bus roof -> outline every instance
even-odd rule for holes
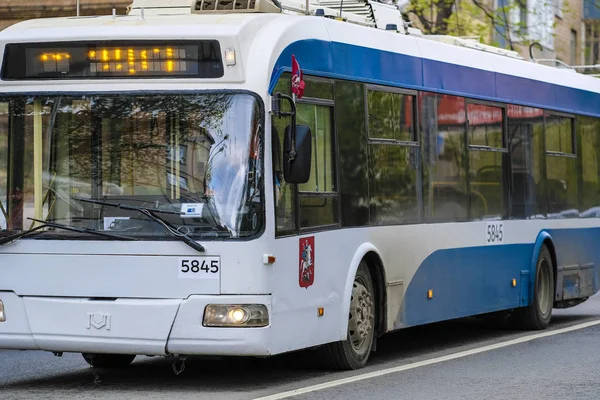
[[[138,15],[69,17],[34,19],[17,23],[0,32],[0,40],[7,42],[45,41],[64,40],[76,41],[80,40],[162,38],[189,39],[199,37],[205,37],[208,31],[214,37],[239,35],[250,21],[276,19],[277,15],[269,14],[253,15],[243,14],[199,15],[183,14],[181,15],[150,15],[141,19]]]
[[[28,42],[165,39],[172,40],[216,39],[222,42],[221,50],[230,45],[236,48],[240,58],[238,73],[227,74],[219,82],[252,82],[253,86],[273,89],[277,77],[291,67],[291,53],[295,55],[306,74],[311,74],[464,96],[598,116],[600,115],[600,79],[487,51],[481,51],[429,39],[415,35],[407,35],[316,16],[287,15],[283,13],[241,13],[198,15],[183,10],[181,14],[77,17],[32,20],[19,23],[0,32],[0,45],[13,42]]]

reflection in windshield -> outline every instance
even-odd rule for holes
[[[76,198],[88,198],[177,212],[164,216],[173,226],[185,229],[192,236],[242,237],[252,235],[261,229],[262,219],[262,130],[259,104],[253,96],[245,94],[210,93],[199,95],[142,95],[25,96],[0,98],[0,230],[4,233],[28,229],[32,223],[26,218],[38,218],[86,228],[124,232],[128,235],[165,236],[164,230],[154,222],[135,212],[79,202]]]

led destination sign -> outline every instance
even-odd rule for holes
[[[8,44],[6,49],[2,71],[2,78],[7,80],[36,79],[109,78],[161,77],[184,77],[217,78],[223,76],[223,65],[218,41],[201,41],[197,42],[154,43],[150,42],[120,43],[98,43]]]

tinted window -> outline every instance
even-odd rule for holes
[[[504,154],[496,152],[478,151],[469,151],[471,210],[471,218],[475,219],[504,217],[503,170],[503,160]]]
[[[295,186],[285,182],[283,175],[282,161],[285,126],[291,122],[289,118],[284,119],[273,118],[272,140],[274,171],[275,213],[276,221],[276,232],[280,234],[296,230],[295,211],[295,199],[296,193]]]
[[[312,133],[312,157],[311,174],[308,182],[298,185],[300,199],[300,228],[321,226],[339,222],[335,162],[334,132],[332,122],[332,107],[310,104],[297,104],[298,124],[305,124],[311,127]]]
[[[305,80],[305,88],[303,93],[303,97],[309,98],[317,98],[322,99],[333,100],[333,84],[330,82],[317,79],[312,79],[308,80]]]
[[[512,218],[533,218],[545,215],[545,195],[543,181],[543,164],[544,160],[543,137],[544,128],[543,121],[543,110],[535,108],[508,105],[507,110],[508,126],[507,130],[511,161],[511,201],[512,207],[511,214]]]
[[[333,85],[331,82],[316,78],[304,76],[305,86],[303,94],[303,98],[315,98],[333,100]],[[290,94],[291,80],[291,73],[285,73],[281,75],[274,91],[283,93]]]
[[[546,115],[546,150],[551,151],[565,153],[574,153],[573,140],[572,119],[569,118],[551,115]]]
[[[297,124],[309,125],[312,132],[312,145],[311,170],[308,182],[296,185],[287,184],[284,180],[282,170],[283,138],[286,126],[292,123],[290,118],[272,118],[274,138],[279,138],[272,143],[273,153],[274,183],[276,206],[276,231],[279,235],[296,231],[300,228],[307,228],[335,224],[339,223],[339,210],[335,144],[335,135],[333,119],[333,107],[326,105],[317,104],[313,98],[328,100],[333,98],[333,83],[324,80],[305,77],[306,85],[303,98],[298,100],[296,104],[297,112]],[[290,74],[283,74],[273,91],[290,95]],[[282,111],[289,111],[289,105],[285,100],[282,104]],[[298,196],[299,209],[296,211],[296,196]]]
[[[419,218],[419,211],[417,197],[417,156],[419,151],[419,147],[378,144],[369,144],[370,206],[371,224],[392,224],[417,222]]]
[[[576,159],[572,158],[557,156],[548,154],[546,159],[547,163],[548,210],[548,217],[553,218],[578,217],[578,190],[576,166]]]
[[[275,212],[276,234],[283,234],[293,232],[297,229],[295,214],[295,202],[296,190],[295,186],[285,182],[283,175],[283,148],[285,127],[291,123],[291,118],[278,118],[273,115],[272,120],[272,153],[273,165],[275,204]],[[279,80],[274,90],[274,93],[278,92],[286,94],[290,94],[290,86],[289,75],[284,75]],[[281,103],[282,111],[290,112],[289,102],[284,101]]]
[[[334,224],[339,221],[338,212],[338,202],[337,197],[328,197],[306,196],[302,195],[299,199],[300,205],[300,228],[315,227]]]
[[[368,125],[370,141],[368,146],[369,164],[369,171],[370,219],[372,224],[393,224],[418,222],[420,218],[420,209],[418,201],[418,182],[419,148],[414,140],[413,115],[414,95],[384,92],[372,90],[368,90]]]
[[[467,107],[467,112],[469,123],[469,145],[474,145],[487,146],[495,148],[500,148],[504,147],[502,138],[503,130],[503,110],[502,108],[479,104],[473,104],[469,103]]]
[[[503,181],[505,181],[505,160],[507,151],[503,143],[503,108],[477,104],[467,104],[467,116],[469,124],[469,166],[471,217],[473,219],[505,217],[505,198]]]
[[[547,212],[547,218],[565,218],[578,216],[578,187],[577,160],[573,150],[573,120],[568,117],[545,115],[546,124],[545,135],[546,142]]]
[[[413,96],[402,94],[382,91],[368,90],[367,93],[368,106],[369,134],[369,138],[388,139],[402,141],[414,141],[414,129],[412,124]]]
[[[465,102],[463,98],[446,95],[438,95],[431,93],[420,93],[419,96],[423,162],[423,184],[425,217],[431,221],[457,221],[466,220],[468,215],[468,203],[465,161],[466,156],[465,137]]]
[[[582,169],[582,200],[581,217],[600,217],[600,123],[600,119],[587,117],[580,117],[578,120],[581,159]]]
[[[305,183],[298,185],[298,190],[302,192],[332,192],[337,191],[335,166],[335,153],[333,143],[332,114],[332,108],[328,106],[323,106],[311,104],[297,104],[297,123],[310,126],[312,131],[312,163],[309,181]]]
[[[345,226],[360,226],[369,224],[369,213],[367,153],[367,135],[365,114],[364,85],[350,82],[336,82],[335,88],[336,92],[336,105],[335,109],[336,115],[337,132],[339,139],[339,157],[342,223]]]

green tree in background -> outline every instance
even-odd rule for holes
[[[409,0],[402,11],[426,34],[450,35],[465,37],[477,37],[481,42],[515,50],[515,42],[527,46],[533,41],[537,41],[553,34],[555,4],[549,0],[540,0],[528,5],[527,0],[500,0],[496,2],[489,0]],[[569,4],[565,1],[562,5],[562,12],[569,12]],[[529,18],[531,27],[526,23]],[[532,20],[536,23],[531,24]]]

